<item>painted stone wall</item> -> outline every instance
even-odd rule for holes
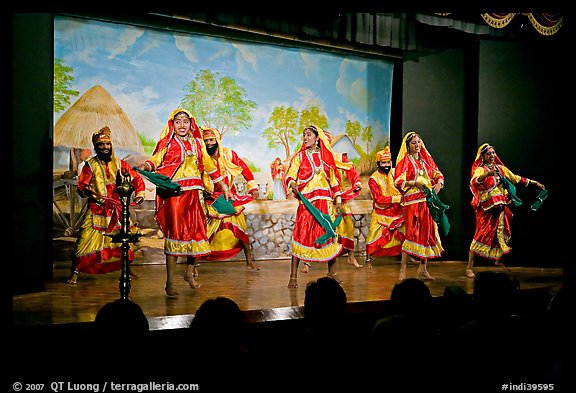
[[[245,214],[248,228],[247,229],[251,242],[254,259],[287,259],[291,257],[290,251],[297,201],[289,200],[284,202],[258,201],[246,205]],[[365,241],[369,228],[371,209],[371,201],[365,201],[352,205],[352,210],[360,213],[352,215],[354,222],[356,244],[355,253],[365,253]],[[153,201],[146,201],[141,207],[132,210],[131,219],[136,222],[140,228],[146,228],[155,229],[154,233],[158,233],[158,227],[154,219]],[[243,251],[235,259],[245,259]]]

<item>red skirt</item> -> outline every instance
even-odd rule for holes
[[[304,204],[300,203],[297,210],[294,227],[292,243],[292,255],[298,258],[302,261],[311,262],[327,262],[335,258],[341,253],[342,245],[335,238],[330,239],[324,244],[318,244],[314,241],[323,235],[327,232],[310,212]],[[312,201],[312,204],[319,210],[324,213],[328,213],[328,201],[320,199]]]
[[[206,216],[203,206],[200,194],[200,190],[194,189],[183,191],[180,195],[163,198],[157,195],[156,200],[157,207],[156,220],[165,237],[164,251],[166,255],[186,257],[200,257],[210,254],[210,251],[206,228]]]

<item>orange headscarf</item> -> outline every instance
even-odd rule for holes
[[[224,166],[227,171],[233,178],[242,174],[242,168],[232,162],[232,155],[231,150],[222,146],[222,134],[217,128],[200,127],[202,135],[202,139],[205,140],[211,138],[215,138],[218,142],[218,152],[219,150],[218,158],[220,163]]]

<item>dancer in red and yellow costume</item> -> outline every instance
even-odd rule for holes
[[[494,147],[485,142],[478,148],[476,157],[473,163],[471,171],[470,189],[473,195],[471,203],[475,213],[475,232],[470,246],[468,263],[466,269],[466,277],[475,278],[473,268],[476,255],[494,261],[496,265],[506,270],[508,268],[500,262],[501,258],[510,252],[511,248],[508,244],[511,237],[511,222],[513,215],[509,205],[512,201],[512,196],[505,185],[506,180],[515,185],[526,186],[533,184],[542,190],[546,189],[544,185],[536,181],[512,173],[502,162],[496,153]]]
[[[425,188],[429,189],[437,194],[444,186],[444,177],[420,137],[416,132],[408,132],[403,139],[396,162],[395,173],[395,184],[397,188],[403,195],[405,238],[402,247],[402,255],[399,281],[403,281],[406,277],[406,266],[411,256],[420,259],[418,274],[429,280],[434,280],[427,270],[427,259],[440,257],[444,250],[442,246],[437,225],[430,212],[427,202]]]
[[[348,161],[347,155],[333,151],[335,163],[338,169],[338,173],[341,183],[342,190],[344,185],[344,179],[346,178],[350,184],[350,188],[342,191],[342,220],[337,229],[339,237],[339,241],[343,246],[341,255],[347,254],[347,264],[354,265],[357,269],[364,266],[359,264],[354,255],[355,243],[353,214],[349,202],[359,195],[362,187],[360,176],[353,163]],[[331,133],[327,130],[323,130],[327,140],[332,147],[332,138]],[[304,266],[301,271],[306,274],[311,266],[309,262],[304,262]]]
[[[180,185],[180,194],[166,194],[157,187],[156,200],[156,220],[164,236],[164,252],[166,256],[166,293],[169,297],[178,295],[175,279],[175,273],[178,257],[186,258],[187,267],[184,278],[192,289],[200,286],[196,279],[197,271],[195,266],[197,260],[210,254],[210,249],[207,235],[205,207],[203,197],[205,186],[203,181],[205,172],[213,182],[208,181],[209,185],[220,182],[226,198],[230,200],[231,194],[215,164],[208,154],[199,129],[193,117],[189,111],[179,108],[170,113],[167,126],[163,129],[152,156],[139,168],[163,175]]]
[[[117,173],[130,174],[134,198],[132,204],[139,204],[143,202],[145,191],[145,183],[139,174],[126,162],[117,158],[114,152],[110,128],[106,126],[91,135],[96,155],[88,160],[82,168],[77,184],[79,196],[88,198],[89,208],[84,216],[75,250],[75,256],[71,269],[71,275],[67,282],[72,285],[77,283],[79,273],[101,274],[122,269],[122,243],[112,243],[111,235],[119,233],[122,228],[122,206],[116,183]],[[128,257],[130,264],[134,259],[134,253],[131,247],[128,251]],[[130,266],[129,270],[131,277],[137,277]],[[135,227],[131,225],[130,230],[135,231]]]
[[[386,146],[384,149],[376,153],[376,160],[378,168],[371,176],[368,182],[372,197],[373,203],[373,209],[368,234],[366,238],[366,268],[372,268],[371,259],[375,256],[379,257],[396,256],[402,254],[402,244],[405,237],[405,233],[402,200],[402,194],[396,187],[394,181],[394,169],[392,166],[390,147]]]
[[[287,186],[294,194],[299,199],[298,192],[312,204],[314,208],[322,214],[328,215],[333,223],[340,212],[342,202],[341,197],[340,180],[338,174],[333,152],[323,130],[311,124],[303,130],[303,143],[299,151],[292,157],[287,172],[285,181]],[[328,232],[319,222],[308,207],[300,200],[296,213],[291,248],[292,246],[291,273],[288,288],[297,288],[297,277],[299,261],[308,262],[322,262],[328,264],[328,275],[336,279],[334,268],[336,257],[342,252],[342,245],[334,238],[329,238],[323,245],[314,242]]]
[[[244,250],[246,258],[246,268],[250,271],[258,271],[262,268],[256,265],[253,260],[247,228],[247,224],[244,212],[244,205],[258,198],[258,187],[253,174],[246,163],[238,155],[233,149],[222,147],[222,137],[220,131],[214,128],[205,128],[201,127],[203,138],[208,153],[215,163],[219,171],[224,177],[222,182],[215,185],[212,193],[206,199],[208,209],[207,230],[211,253],[203,258],[210,261],[219,260],[229,260]],[[235,213],[218,212],[213,205],[214,201],[224,192],[220,184],[227,186],[232,194],[231,204],[234,208]],[[251,195],[239,195],[233,180],[239,176],[243,176],[246,182],[247,193]]]

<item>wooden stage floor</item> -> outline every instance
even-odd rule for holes
[[[287,289],[291,262],[287,259],[276,260],[257,260],[263,269],[257,272],[246,271],[244,260],[221,262],[206,262],[201,265],[198,280],[202,286],[192,290],[183,279],[185,264],[179,262],[177,283],[180,294],[176,299],[167,297],[164,290],[165,282],[165,265],[161,263],[151,263],[135,264],[134,269],[142,276],[131,281],[129,298],[139,304],[149,319],[152,330],[186,327],[194,313],[205,300],[218,296],[225,296],[233,299],[243,311],[266,314],[266,318],[287,319],[294,307],[303,305],[306,283],[326,275],[326,264],[313,264],[310,273],[299,273],[299,288]],[[70,269],[64,264],[55,264],[52,281],[46,283],[44,292],[13,296],[13,327],[65,324],[93,321],[97,312],[103,305],[120,297],[119,282],[120,272],[98,275],[80,274],[77,286],[65,283]],[[335,266],[350,303],[388,300],[392,289],[398,280],[399,259],[376,258],[373,262],[374,269],[356,268],[346,263],[346,257],[340,257]],[[427,282],[433,296],[441,296],[447,286],[460,286],[471,294],[473,290],[473,280],[464,276],[466,261],[430,261],[428,270],[437,280]],[[511,275],[520,281],[520,289],[549,288],[552,293],[563,285],[563,268],[511,267]],[[493,265],[479,264],[476,271],[496,271],[501,270]],[[417,277],[417,264],[408,266],[408,277]],[[359,263],[364,263],[364,256],[358,256]]]

